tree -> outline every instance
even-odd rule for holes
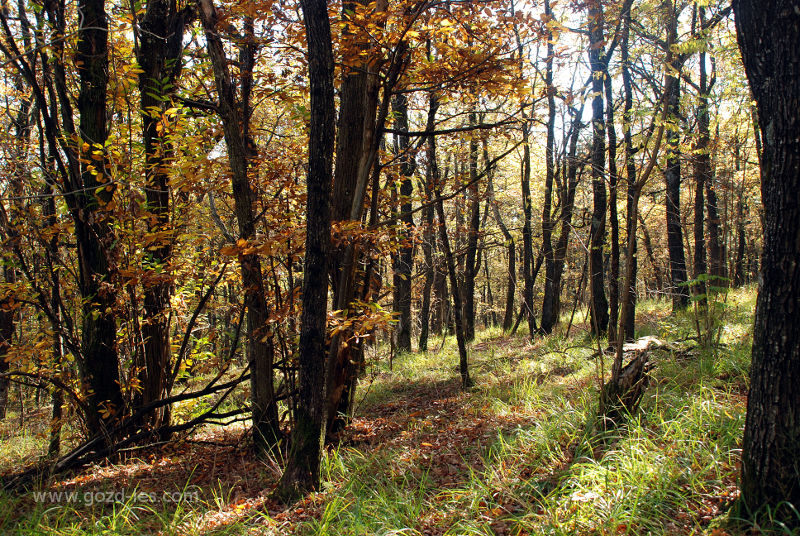
[[[531,163],[529,124],[527,117],[523,117],[522,132],[523,148],[521,182],[523,210],[523,227],[522,231],[523,251],[522,255],[523,275],[523,291],[522,310],[527,317],[530,337],[533,336],[537,328],[533,308],[535,276],[534,272],[532,226],[532,204],[530,183],[531,175]]]
[[[553,84],[554,37],[551,25],[552,14],[549,0],[546,0],[544,6],[547,28],[547,56],[545,62],[545,80],[547,96],[548,112],[546,143],[546,174],[542,215],[542,238],[545,267],[545,284],[542,311],[541,329],[543,333],[550,333],[555,325],[558,316],[557,305],[561,282],[556,280],[556,263],[552,243],[553,220],[551,216],[553,185],[555,174],[555,121],[556,117],[555,96],[555,88]]]
[[[435,206],[439,219],[439,236],[445,259],[450,285],[452,301],[452,307],[459,357],[459,369],[461,377],[461,386],[465,389],[471,387],[473,383],[469,375],[467,341],[464,326],[464,312],[461,294],[458,289],[459,288],[455,262],[447,231],[443,202],[439,184],[434,184],[433,188],[435,199]]]
[[[14,332],[16,311],[10,292],[9,295],[4,295],[0,304],[0,373],[4,374],[8,372],[9,368],[9,360],[5,357],[12,345]],[[7,406],[10,383],[7,378],[0,379],[0,419],[5,419]],[[3,269],[4,283],[10,284],[14,284],[14,277],[12,269],[7,266]]]
[[[402,244],[393,261],[394,277],[394,308],[398,316],[398,324],[396,330],[397,350],[403,352],[411,352],[411,323],[412,277],[414,262],[414,220],[412,211],[413,175],[415,170],[414,155],[410,152],[408,132],[408,111],[407,96],[403,93],[399,93],[393,97],[393,105],[395,116],[395,127],[399,132],[395,134],[395,152],[400,161],[400,184],[399,189],[400,223],[403,229],[400,235]]]
[[[388,115],[391,93],[405,64],[405,46],[400,42],[390,55],[390,61],[384,61],[382,53],[362,26],[364,19],[386,10],[388,3],[384,0],[371,5],[361,2],[342,2],[343,25],[341,52],[345,64],[340,92],[331,205],[332,221],[353,225],[362,220],[368,186],[373,175],[373,199],[377,200],[378,170],[374,172],[385,122]],[[353,332],[349,329],[331,336],[329,347],[327,388],[328,404],[326,429],[329,434],[335,434],[348,420],[362,361],[362,346],[355,344],[343,344]],[[346,320],[355,317],[357,313],[353,303],[358,295],[359,282],[367,295],[371,287],[366,272],[357,270],[365,255],[357,237],[337,237],[331,267],[332,305]],[[387,63],[385,77],[381,80],[381,68]]]
[[[116,425],[127,411],[121,389],[117,337],[117,298],[119,294],[116,260],[118,242],[113,217],[115,185],[111,177],[106,146],[108,135],[108,83],[109,77],[108,24],[104,0],[82,0],[77,4],[81,16],[78,23],[74,65],[79,86],[76,111],[67,84],[65,47],[62,40],[54,40],[52,50],[22,53],[8,23],[6,10],[0,17],[5,39],[0,48],[18,75],[22,76],[33,94],[33,100],[42,123],[40,138],[54,173],[46,175],[46,182],[54,189],[62,192],[73,224],[78,268],[77,285],[80,296],[80,342],[72,343],[87,402],[83,407],[89,432],[101,444],[112,443],[111,430],[121,432]],[[45,6],[46,20],[52,30],[62,35],[66,34],[65,2],[52,2]],[[48,64],[48,51],[53,57],[52,69],[41,80],[37,75],[37,59],[41,56],[43,64]],[[56,317],[40,293],[38,303],[53,321]],[[28,24],[23,4],[19,7],[18,18],[24,31]]]
[[[712,179],[712,167],[710,151],[710,126],[709,93],[714,83],[713,77],[709,83],[706,65],[706,55],[705,50],[701,50],[699,55],[700,73],[698,89],[698,105],[696,114],[697,118],[698,136],[694,147],[693,164],[693,173],[695,181],[694,228],[694,275],[696,279],[708,273],[708,267],[705,234],[705,193],[709,189]],[[695,286],[696,293],[701,296],[700,302],[705,303],[704,297],[708,290],[706,282],[702,280]],[[705,29],[706,20],[704,7],[698,7],[696,13],[701,29]],[[713,248],[713,243],[709,243],[709,249]],[[717,265],[715,272],[720,271]]]
[[[689,302],[686,264],[681,223],[680,195],[681,175],[680,126],[680,75],[685,59],[683,55],[673,55],[672,60],[667,67],[668,75],[665,87],[669,125],[666,138],[667,146],[667,155],[664,176],[666,187],[666,225],[670,267],[671,287],[670,292],[673,299],[673,310],[685,309]],[[674,43],[677,41],[678,11],[675,6],[667,2],[666,7],[669,12],[668,23],[669,40]]]
[[[490,168],[488,174],[487,192],[488,202],[491,207],[493,216],[505,240],[508,253],[508,278],[503,323],[502,325],[504,332],[510,331],[513,324],[514,306],[517,281],[516,258],[516,246],[514,238],[506,225],[504,224],[494,192],[493,181],[493,172]],[[484,161],[489,167],[489,156],[485,140],[483,144]]]
[[[605,294],[603,270],[603,245],[605,241],[605,229],[607,200],[604,174],[605,164],[605,126],[603,107],[605,61],[603,49],[604,37],[604,16],[601,0],[592,0],[589,4],[589,55],[592,73],[592,148],[591,153],[593,205],[590,234],[589,275],[591,294],[590,312],[592,332],[599,336],[607,331],[609,318],[608,304]]]
[[[142,135],[144,143],[147,208],[151,215],[146,222],[152,238],[147,251],[149,274],[143,278],[144,294],[143,342],[144,350],[144,366],[140,372],[141,398],[138,405],[149,404],[161,399],[169,389],[169,379],[171,375],[170,319],[169,308],[174,286],[170,273],[176,232],[171,225],[171,194],[169,170],[174,158],[174,148],[163,119],[167,109],[174,104],[175,85],[182,69],[183,38],[186,13],[178,10],[175,0],[150,0],[139,22],[137,60],[142,71],[139,75],[139,85],[142,120]],[[145,424],[155,427],[169,423],[169,407],[145,416]]]
[[[800,102],[800,16],[795,1],[783,0],[767,3],[750,0],[734,0],[733,5],[739,44],[746,72],[758,110],[758,122],[763,143],[761,186],[765,215],[764,246],[755,319],[750,377],[751,383],[743,442],[741,490],[745,516],[755,518],[770,506],[774,518],[784,522],[791,529],[800,527],[800,464],[800,392],[797,388],[800,377],[800,340],[797,329],[800,324],[800,308],[796,305],[800,291],[800,204],[800,117],[797,113]]]
[[[425,200],[426,206],[423,211],[423,218],[425,223],[422,247],[425,265],[425,279],[420,316],[421,325],[418,348],[422,352],[427,351],[428,336],[432,322],[431,315],[431,296],[436,276],[436,267],[434,263],[434,248],[436,244],[436,234],[434,226],[433,187],[439,180],[439,168],[436,159],[436,144],[434,135],[428,135],[426,141],[426,154],[427,160],[425,190]],[[426,131],[433,131],[435,124],[435,119],[439,104],[434,93],[429,92],[429,106],[426,124]]]
[[[251,392],[254,442],[257,454],[264,454],[276,446],[282,436],[275,397],[273,372],[274,346],[268,326],[270,311],[266,297],[261,262],[258,254],[247,249],[248,241],[255,240],[256,214],[253,205],[255,201],[249,175],[253,141],[249,135],[250,105],[255,48],[253,32],[253,20],[247,15],[244,22],[245,38],[241,50],[241,94],[238,99],[219,31],[219,15],[212,0],[199,0],[200,11],[218,94],[218,112],[222,121],[228,156],[239,236],[237,243],[241,250],[238,255],[247,312],[247,347],[248,361],[251,371]]]
[[[633,93],[630,68],[629,44],[631,20],[631,9],[629,5],[622,13],[622,35],[620,45],[620,54],[622,66],[623,92],[624,103],[623,114],[623,137],[626,178],[628,185],[626,193],[626,229],[629,254],[626,259],[626,271],[630,271],[630,282],[626,277],[622,289],[622,301],[619,331],[623,332],[625,340],[633,340],[635,333],[635,323],[636,281],[638,266],[636,226],[639,207],[634,204],[638,201],[636,183],[637,170],[634,154],[632,130]]]
[[[330,24],[326,0],[301,0],[308,47],[308,74],[311,96],[309,138],[309,163],[307,181],[307,204],[306,249],[298,364],[300,368],[299,397],[290,443],[287,465],[275,494],[282,499],[292,499],[319,488],[321,451],[324,432],[327,405],[324,394],[326,366],[326,324],[328,293],[328,258],[331,246],[331,225],[330,194],[335,136],[335,119],[333,73],[334,67]]]
[[[478,140],[474,132],[469,139],[469,182],[470,186],[468,190],[469,208],[469,215],[465,262],[461,292],[463,303],[464,334],[467,342],[473,341],[475,337],[475,284],[479,269],[480,261],[478,257],[478,247],[481,219],[480,215],[481,211],[478,178]],[[473,107],[469,114],[469,127],[477,127],[477,115]]]

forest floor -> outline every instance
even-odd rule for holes
[[[243,534],[352,535],[735,534],[727,508],[738,495],[739,447],[744,424],[754,292],[753,288],[732,291],[707,324],[692,311],[672,317],[667,302],[644,301],[637,309],[637,335],[653,335],[673,345],[654,353],[652,379],[639,411],[623,426],[601,441],[584,433],[597,407],[599,371],[609,369],[611,357],[597,358],[597,344],[587,337],[585,324],[573,325],[569,338],[560,333],[531,341],[524,332],[511,337],[494,328],[481,331],[469,354],[476,387],[464,392],[459,387],[455,340],[431,339],[429,351],[396,357],[391,367],[384,361],[373,362],[361,384],[356,415],[338,447],[324,455],[322,490],[287,509],[268,498],[279,475],[280,463],[257,461],[249,452],[246,427],[205,428],[184,441],[136,453],[123,463],[98,465],[54,480],[26,494],[0,495],[0,534],[51,535],[125,534],[206,535]],[[11,471],[45,450],[46,418],[21,430],[11,414],[0,430],[0,471]],[[720,344],[703,349],[696,347],[697,326],[719,326]]]

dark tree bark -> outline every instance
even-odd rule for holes
[[[81,171],[81,182],[85,190],[78,195],[74,215],[78,252],[80,292],[83,298],[82,315],[82,376],[90,390],[88,405],[92,409],[88,416],[88,428],[92,435],[102,435],[125,411],[120,385],[116,332],[113,252],[115,236],[106,208],[113,195],[113,187],[104,187],[111,177],[107,174],[105,154],[92,169],[83,164]],[[79,0],[78,9],[81,15],[75,59],[80,85],[78,98],[79,130],[82,142],[89,145],[92,152],[103,145],[107,138],[108,31],[104,0]]]
[[[3,242],[5,253],[1,256],[3,281],[10,286],[17,282],[18,276],[14,260],[10,255],[12,250],[19,250],[20,229],[22,229],[20,218],[24,215],[23,194],[23,184],[30,179],[23,164],[26,160],[27,145],[30,139],[31,128],[33,119],[30,114],[32,100],[22,97],[16,114],[12,117],[15,139],[12,156],[16,163],[8,177],[9,189],[12,198],[9,211],[0,205],[0,215],[2,224],[0,238]],[[18,305],[13,294],[9,294],[0,299],[0,374],[8,373],[10,366],[8,352],[12,345],[18,313]],[[5,419],[11,380],[3,376],[0,380],[0,420]],[[26,17],[20,16],[26,49],[30,48],[30,32]],[[23,80],[17,80],[15,85],[20,94],[24,95]],[[48,225],[52,225],[47,210],[43,209]],[[58,271],[50,270],[55,283],[58,277]],[[53,237],[48,245],[56,243],[57,238]],[[48,205],[54,202],[50,197]]]
[[[456,269],[456,265],[450,245],[448,236],[440,186],[434,183],[435,206],[439,220],[438,230],[450,282],[452,301],[452,310],[454,318],[454,324],[459,354],[459,369],[461,377],[461,384],[464,389],[471,387],[473,383],[469,374],[467,343],[464,331],[463,306],[460,294]]]
[[[447,332],[450,328],[451,322],[450,300],[448,294],[447,278],[448,278],[446,263],[443,254],[438,232],[436,232],[436,245],[434,259],[434,279],[433,290],[434,294],[431,327],[433,332],[440,335]],[[445,165],[443,170],[443,174],[439,177],[440,181],[447,179],[450,171],[449,160],[445,160]],[[436,220],[434,224],[436,230],[440,224],[438,218],[438,214],[434,214]],[[436,183],[431,184],[432,191]]]
[[[469,174],[470,186],[468,190],[469,204],[469,221],[463,282],[462,288],[464,307],[464,334],[467,342],[473,341],[475,337],[475,280],[480,267],[477,259],[480,228],[480,202],[477,165],[478,161],[478,141],[473,134],[470,138],[469,145]],[[469,115],[469,126],[474,128],[477,124],[477,113],[473,110]]]
[[[703,165],[696,162],[694,171],[695,181],[694,214],[693,230],[694,240],[694,278],[696,279],[707,274],[706,251],[704,228],[704,215],[705,201],[704,197],[706,176],[698,167]],[[701,280],[694,282],[692,286],[695,295],[705,295],[707,291],[705,281]],[[701,297],[700,302],[706,302]]]
[[[608,277],[609,297],[609,319],[608,330],[609,340],[616,340],[619,315],[620,263],[619,225],[617,205],[618,189],[619,180],[616,162],[617,146],[617,136],[614,121],[614,99],[611,78],[606,68],[604,75],[604,85],[606,100],[606,118],[608,142],[608,156],[609,200],[608,205],[610,229],[610,269]]]
[[[211,0],[199,0],[200,13],[214,74],[219,99],[218,108],[221,119],[231,172],[231,179],[239,236],[244,241],[252,240],[255,236],[256,217],[254,207],[255,196],[250,184],[249,173],[252,145],[248,127],[250,111],[249,94],[252,83],[252,68],[255,52],[252,30],[252,19],[245,20],[245,33],[247,37],[240,51],[242,67],[241,95],[238,100],[221,38],[217,32],[218,14]],[[247,311],[247,355],[251,373],[251,397],[253,421],[253,436],[257,455],[265,454],[277,445],[282,436],[274,390],[274,344],[272,334],[266,331],[270,314],[264,285],[260,257],[256,254],[238,254]]]
[[[637,214],[642,231],[642,237],[647,257],[650,262],[653,269],[657,294],[660,295],[664,287],[663,278],[659,264],[656,260],[651,238],[647,225],[641,214]]]
[[[374,44],[353,41],[353,36],[346,30],[343,34],[344,53],[358,55],[355,65],[346,70],[341,92],[331,208],[333,221],[361,222],[364,213],[367,187],[372,176],[374,197],[377,189],[376,160],[389,110],[392,91],[406,65],[407,55],[405,44],[400,42],[391,56],[393,60],[386,68],[385,78],[379,77],[379,69],[383,62],[380,51],[370,49]],[[342,335],[331,336],[328,352],[329,370],[327,390],[328,406],[326,428],[331,440],[349,420],[359,373],[363,365],[363,347],[359,345],[342,345]],[[362,301],[369,301],[372,285],[363,277],[366,273],[357,270],[362,258],[361,245],[352,239],[332,250],[333,262],[331,272],[333,307],[348,316],[353,313],[350,309],[351,304],[359,295],[359,284],[362,288]],[[354,8],[354,2],[343,3],[343,17],[347,18]],[[386,0],[375,2],[375,12],[386,11]],[[378,99],[382,82],[383,87],[382,98]]]
[[[52,336],[54,369],[56,377],[64,384],[64,338],[61,330],[63,329],[61,307],[61,282],[59,270],[54,269],[59,263],[59,234],[55,232],[45,246],[45,256],[51,280],[50,308]],[[52,459],[58,457],[61,445],[62,409],[64,401],[64,392],[59,386],[54,385],[51,398],[52,406],[50,437],[48,448],[48,456]],[[48,194],[42,205],[42,213],[46,219],[46,223],[51,229],[55,229],[57,224],[56,208],[54,192],[50,185],[47,185],[43,191]]]
[[[436,234],[434,228],[434,215],[435,209],[432,204],[433,194],[433,185],[439,182],[439,170],[436,158],[436,143],[434,135],[429,135],[426,141],[426,154],[427,162],[425,192],[425,201],[427,205],[423,212],[423,218],[425,222],[425,228],[422,246],[425,263],[425,280],[423,292],[423,299],[420,314],[421,327],[419,339],[419,351],[426,352],[431,321],[431,298],[435,277],[435,268],[433,254],[436,241]],[[429,93],[429,107],[426,127],[426,131],[432,131],[435,125],[435,117],[439,106],[438,101],[434,93]]]
[[[625,165],[627,185],[626,228],[629,255],[626,259],[626,270],[630,270],[631,277],[630,288],[622,287],[623,299],[620,316],[625,320],[620,325],[624,332],[624,341],[635,340],[635,320],[636,284],[638,268],[638,242],[636,234],[636,228],[638,209],[636,195],[637,169],[634,157],[634,150],[631,131],[633,103],[629,51],[629,41],[631,18],[630,6],[622,14],[622,36],[620,46],[624,100],[623,125],[623,139],[625,150]]]
[[[163,112],[173,104],[171,98],[175,91],[175,83],[181,71],[182,42],[185,15],[178,11],[175,0],[149,0],[144,15],[139,22],[137,60],[142,71],[139,75],[140,105],[145,158],[145,174],[147,209],[151,216],[147,218],[148,231],[152,237],[146,252],[148,274],[143,278],[144,306],[142,333],[144,352],[144,367],[139,376],[142,392],[136,405],[147,405],[167,395],[169,390],[170,368],[169,308],[174,286],[170,274],[172,251],[175,238],[170,216],[171,212],[169,178],[169,171],[174,154],[171,137],[161,120]],[[146,416],[142,424],[154,428],[169,424],[169,406]]]
[[[491,207],[493,216],[505,239],[508,252],[508,279],[505,304],[503,324],[503,330],[506,332],[511,330],[513,323],[514,305],[517,279],[516,268],[516,245],[513,236],[503,221],[494,193],[493,180],[493,170],[489,169],[488,172],[487,193],[488,201]],[[483,146],[483,153],[484,161],[489,167],[489,158],[487,145],[484,139]]]
[[[625,330],[619,328],[615,342],[616,352],[611,369],[611,377],[601,390],[598,413],[604,429],[618,425],[623,418],[631,413],[637,408],[643,392],[647,384],[647,378],[644,374],[647,357],[646,353],[640,354],[623,367]],[[638,202],[643,188],[656,165],[658,155],[665,128],[665,120],[668,109],[667,103],[663,101],[660,121],[649,162],[635,183],[629,184],[629,214],[630,229],[628,238],[626,255],[627,259],[623,289],[630,289],[634,283],[634,263],[630,262],[635,255]],[[626,4],[624,12],[625,24],[624,47],[627,47],[627,42],[630,19],[630,4]],[[632,313],[632,309],[623,308],[620,326],[628,325],[627,314]],[[668,62],[672,58],[671,37],[666,45]],[[667,74],[665,82],[665,97],[672,82]]]
[[[489,266],[489,256],[488,251],[484,250],[483,261],[485,281],[485,293],[484,300],[487,306],[484,315],[484,328],[489,326],[496,327],[498,324],[497,317],[497,313],[494,307],[494,299],[492,289],[492,284]]]
[[[667,146],[667,156],[666,169],[664,174],[666,186],[666,218],[671,285],[670,290],[673,302],[673,310],[683,309],[688,305],[689,299],[687,284],[687,274],[681,221],[680,200],[681,168],[680,139],[680,74],[684,61],[676,55],[668,66],[669,73],[665,88],[669,92],[666,97],[667,101],[669,125],[666,138]],[[669,23],[672,43],[677,40],[677,13],[669,6],[671,19]]]
[[[431,329],[433,333],[438,334],[446,333],[450,324],[450,300],[448,296],[447,277],[447,272],[440,242],[437,246],[438,254],[434,256],[434,280],[433,289],[434,293],[433,302],[433,309],[431,317]],[[438,228],[439,223],[437,214],[437,219],[434,224]]]
[[[308,48],[311,112],[309,143],[309,167],[307,179],[307,219],[299,353],[299,396],[290,443],[287,466],[277,488],[276,495],[285,500],[290,500],[319,488],[321,451],[326,419],[325,375],[326,371],[326,319],[327,313],[329,254],[331,249],[331,222],[330,195],[335,134],[335,118],[333,76],[334,66],[330,26],[326,0],[301,0]]]
[[[43,127],[43,144],[54,164],[56,174],[45,174],[45,179],[54,184],[58,181],[74,225],[78,268],[78,287],[81,300],[81,342],[74,345],[83,391],[88,399],[85,407],[88,432],[104,445],[114,441],[106,431],[114,429],[122,433],[114,424],[126,411],[121,391],[116,337],[115,234],[108,208],[116,187],[110,182],[104,146],[107,138],[108,32],[104,0],[81,0],[76,7],[81,14],[77,34],[78,39],[74,57],[79,83],[76,115],[66,77],[64,40],[53,40],[50,49],[38,51],[47,72],[52,63],[52,75],[40,79],[34,69],[35,54],[21,52],[5,20],[3,26],[6,38],[0,48],[31,89]],[[43,5],[51,31],[66,36],[66,7],[62,0]],[[23,11],[20,17],[24,35],[27,24]],[[75,125],[75,115],[79,118],[79,129]]]
[[[598,336],[605,334],[608,328],[609,317],[607,300],[605,294],[605,278],[603,272],[603,248],[606,236],[606,209],[607,199],[605,183],[605,127],[603,101],[605,64],[603,60],[604,30],[604,18],[601,0],[592,0],[589,4],[589,56],[592,73],[592,124],[593,128],[591,153],[593,206],[590,230],[589,274],[591,297],[590,311],[592,332]]]
[[[578,144],[580,133],[584,125],[581,120],[583,108],[571,110],[572,116],[568,138],[568,148],[566,154],[566,162],[561,172],[567,179],[563,182],[560,194],[561,200],[560,233],[554,249],[553,297],[552,313],[548,316],[554,324],[558,321],[561,309],[561,286],[567,251],[572,232],[572,221],[578,184],[580,180],[579,171],[585,164],[584,160],[577,157]]]
[[[393,106],[395,114],[395,129],[401,133],[395,134],[395,150],[400,160],[400,171],[401,179],[399,191],[400,223],[406,228],[401,234],[402,244],[394,260],[394,310],[398,315],[398,323],[396,329],[397,350],[401,352],[411,352],[411,326],[412,276],[414,260],[414,222],[412,210],[412,203],[413,185],[412,178],[415,169],[414,158],[410,151],[408,134],[401,134],[408,131],[408,113],[407,98],[404,93],[398,93],[393,100]]]
[[[744,200],[744,185],[742,185],[736,204],[736,240],[737,238],[736,252],[733,265],[734,267],[734,285],[740,287],[746,283],[745,264],[746,244],[747,246],[745,223],[746,204]]]
[[[800,416],[800,338],[797,328],[800,324],[800,240],[800,117],[797,112],[800,104],[800,13],[794,0],[783,0],[767,3],[750,0],[733,0],[739,44],[745,68],[757,106],[763,149],[761,174],[764,211],[764,243],[752,349],[751,383],[743,442],[741,490],[745,516],[754,517],[769,505],[775,519],[784,522],[790,530],[800,527],[796,509],[800,507]]]
[[[522,310],[527,317],[529,329],[529,336],[532,337],[536,331],[536,324],[533,309],[534,284],[533,267],[532,221],[532,204],[530,186],[530,162],[529,127],[526,120],[522,125],[523,139],[523,154],[521,184],[523,208],[523,228],[522,232],[523,246],[522,262],[523,266],[523,278],[524,284]]]
[[[420,352],[426,352],[428,343],[429,334],[431,330],[431,304],[434,279],[433,248],[433,242],[435,238],[432,233],[433,227],[433,206],[424,208],[422,217],[424,221],[425,228],[422,246],[425,265],[425,278],[419,315],[420,325],[420,331],[418,343],[418,348]],[[426,181],[426,202],[430,202],[429,190],[427,185],[429,181]]]
[[[706,53],[702,49],[699,55],[700,76],[697,115],[698,137],[695,144],[693,157],[695,186],[694,213],[694,268],[695,278],[708,273],[707,258],[707,251],[705,239],[705,192],[711,182],[712,177],[710,149],[710,119],[708,95],[710,90],[706,66]],[[708,290],[706,281],[698,281],[694,288],[697,295],[704,296]],[[705,7],[699,7],[697,13],[701,28],[705,30]],[[706,299],[702,298],[700,303],[705,303]]]
[[[545,80],[547,95],[548,113],[546,141],[546,172],[544,196],[542,215],[542,244],[545,266],[545,278],[542,308],[541,331],[546,334],[550,334],[558,319],[557,303],[560,290],[559,285],[560,281],[556,281],[556,261],[552,243],[552,234],[554,226],[552,215],[553,184],[555,175],[555,120],[556,116],[555,99],[555,88],[553,84],[553,73],[554,41],[552,31],[548,30],[547,39],[547,51],[545,75]],[[549,1],[545,1],[545,16],[548,20],[552,17],[552,13]]]
[[[719,212],[715,181],[715,175],[713,172],[706,185],[706,203],[708,235],[708,250],[710,274],[715,278],[713,282],[715,286],[727,286],[726,278],[728,277],[725,259],[726,255],[723,238],[723,232],[721,228],[721,218]]]
[[[8,351],[12,345],[15,328],[15,321],[16,309],[13,305],[11,296],[0,300],[0,374],[4,374],[8,372],[10,365],[6,357]],[[6,414],[10,382],[7,377],[3,377],[0,381],[0,419],[5,419]],[[3,268],[4,283],[15,283],[15,274],[13,268],[6,264]]]

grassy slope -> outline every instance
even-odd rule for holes
[[[243,446],[194,445],[123,465],[88,471],[65,484],[70,489],[118,489],[122,482],[130,490],[188,486],[199,491],[198,500],[177,504],[144,504],[130,500],[123,504],[93,505],[35,503],[30,495],[0,499],[0,533],[39,534],[309,534],[354,535],[427,534],[655,534],[726,533],[720,528],[728,517],[723,508],[737,495],[738,447],[743,427],[754,292],[750,289],[729,294],[721,341],[726,345],[717,351],[663,352],[654,357],[657,366],[640,411],[623,428],[603,443],[587,440],[583,433],[596,405],[599,361],[591,356],[597,351],[578,328],[568,340],[557,335],[531,342],[523,335],[509,338],[492,328],[481,333],[470,354],[477,387],[466,393],[459,391],[455,342],[449,339],[426,354],[410,354],[396,359],[390,372],[384,362],[374,368],[362,384],[358,415],[339,448],[325,456],[323,491],[286,510],[270,502],[262,484],[274,480],[278,467],[251,461]],[[667,303],[645,302],[638,309],[640,332],[674,342],[695,334],[692,314],[669,317]],[[169,476],[153,476],[166,458]]]

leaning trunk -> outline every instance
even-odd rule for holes
[[[211,0],[200,0],[201,14],[219,98],[219,108],[231,172],[231,181],[240,240],[246,242],[255,238],[255,212],[253,208],[254,197],[249,180],[249,159],[248,148],[251,144],[249,137],[249,87],[252,70],[244,69],[242,84],[243,88],[241,102],[237,101],[233,82],[222,42],[217,32],[218,14]],[[268,321],[270,316],[259,257],[253,253],[240,253],[238,257],[243,287],[245,291],[244,304],[247,310],[247,355],[250,368],[253,435],[256,453],[260,455],[269,452],[279,441],[281,433],[273,382],[273,370],[274,348],[272,334],[267,331]],[[252,64],[255,52],[251,40],[247,41],[241,54],[246,64]],[[247,32],[252,34],[252,20],[245,23]]]

